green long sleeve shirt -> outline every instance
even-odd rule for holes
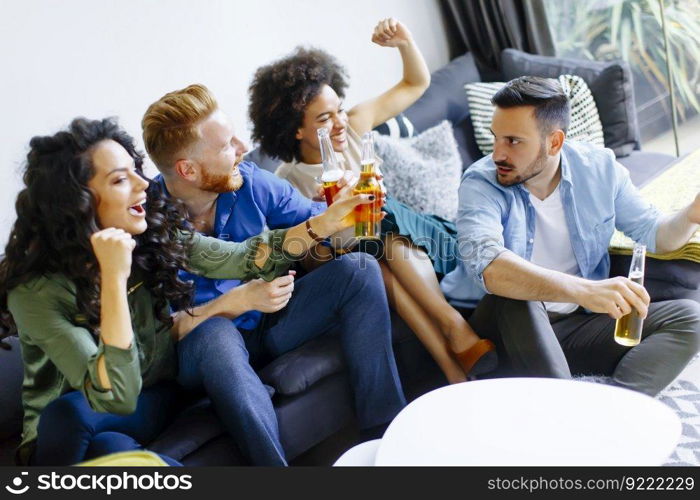
[[[77,310],[75,284],[63,275],[56,274],[36,278],[11,290],[8,296],[8,306],[17,326],[24,365],[24,376],[22,396],[24,413],[22,442],[17,455],[18,462],[27,463],[34,447],[40,413],[49,403],[71,390],[81,390],[94,411],[128,415],[134,411],[141,388],[175,377],[177,368],[174,341],[167,326],[154,316],[154,298],[142,284],[137,275],[130,277],[128,284],[128,300],[134,337],[130,348],[122,349],[106,345],[87,329],[86,319]],[[286,230],[273,230],[239,243],[222,241],[195,233],[189,253],[189,265],[192,271],[209,278],[247,280],[257,278],[271,280],[286,271],[294,259],[281,249]],[[272,254],[261,270],[254,262],[258,246],[263,241],[272,249]],[[111,386],[109,390],[102,388],[97,373],[97,360],[103,354]]]

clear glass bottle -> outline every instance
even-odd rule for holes
[[[322,160],[323,169],[321,177],[316,179],[322,184],[327,205],[331,205],[335,196],[339,192],[338,181],[343,177],[343,171],[339,165],[337,157],[332,145],[328,129],[324,128],[319,128],[317,132]]]
[[[371,194],[375,195],[375,202],[368,204],[358,205],[355,209],[355,237],[364,239],[371,238],[379,239],[381,234],[381,221],[382,189],[377,178],[375,167],[376,157],[374,151],[373,137],[371,131],[362,136],[362,149],[360,178],[353,191],[354,194]]]
[[[635,346],[640,344],[643,321],[637,310],[633,308],[631,312],[616,321],[614,336],[615,341],[619,344],[626,346]],[[646,246],[636,243],[633,250],[633,254],[628,277],[632,281],[643,286],[645,265]]]

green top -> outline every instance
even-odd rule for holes
[[[135,340],[127,350],[105,345],[88,330],[86,318],[77,311],[75,284],[60,273],[36,278],[11,290],[8,295],[8,306],[17,326],[24,365],[23,400],[24,417],[22,441],[16,459],[26,465],[33,450],[37,434],[38,419],[43,409],[52,401],[73,389],[82,391],[94,411],[128,415],[134,411],[141,388],[175,377],[177,368],[174,342],[167,325],[159,321],[153,314],[153,297],[136,276],[130,277],[128,284],[128,301]],[[240,243],[227,242],[195,233],[189,255],[189,265],[192,271],[209,278],[246,280],[260,278],[270,281],[286,270],[294,259],[281,249],[286,230],[269,231]],[[112,389],[106,390],[102,387],[97,376],[97,358],[103,354]],[[260,242],[265,242],[273,251],[262,270],[255,265],[255,255]]]

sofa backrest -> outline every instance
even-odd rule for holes
[[[432,74],[430,86],[419,100],[407,109],[404,114],[412,123],[417,134],[447,119],[451,122],[462,159],[464,169],[483,156],[479,150],[476,143],[464,84],[482,81],[471,53],[467,53],[456,58],[449,63]]]
[[[274,173],[277,168],[282,162],[279,158],[269,156],[261,152],[260,147],[256,147],[245,155],[245,160],[250,161],[256,164],[260,168]]]
[[[23,377],[23,366],[18,337],[11,337],[2,341],[6,345],[10,345],[10,350],[0,346],[0,442],[21,433],[22,411],[21,392]]]
[[[588,85],[596,103],[603,128],[605,146],[613,150],[617,157],[623,157],[631,154],[633,150],[640,150],[640,135],[635,104],[633,77],[629,64],[624,61],[595,61],[534,55],[513,49],[504,49],[501,55],[501,63],[504,82],[523,75],[555,78],[563,74],[569,74],[581,77]]]

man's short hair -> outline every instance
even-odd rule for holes
[[[570,107],[569,100],[558,81],[554,79],[529,76],[523,76],[510,81],[495,94],[491,100],[495,106],[506,109],[523,106],[533,106],[535,115],[541,134],[545,136],[558,128],[566,133],[570,122]]]
[[[215,99],[206,86],[199,84],[194,84],[182,89],[168,93],[149,106],[142,120],[143,137],[146,150],[153,161],[161,172],[169,170],[174,166],[178,153],[189,147],[200,138],[197,127],[198,123],[210,116],[219,107]]]

